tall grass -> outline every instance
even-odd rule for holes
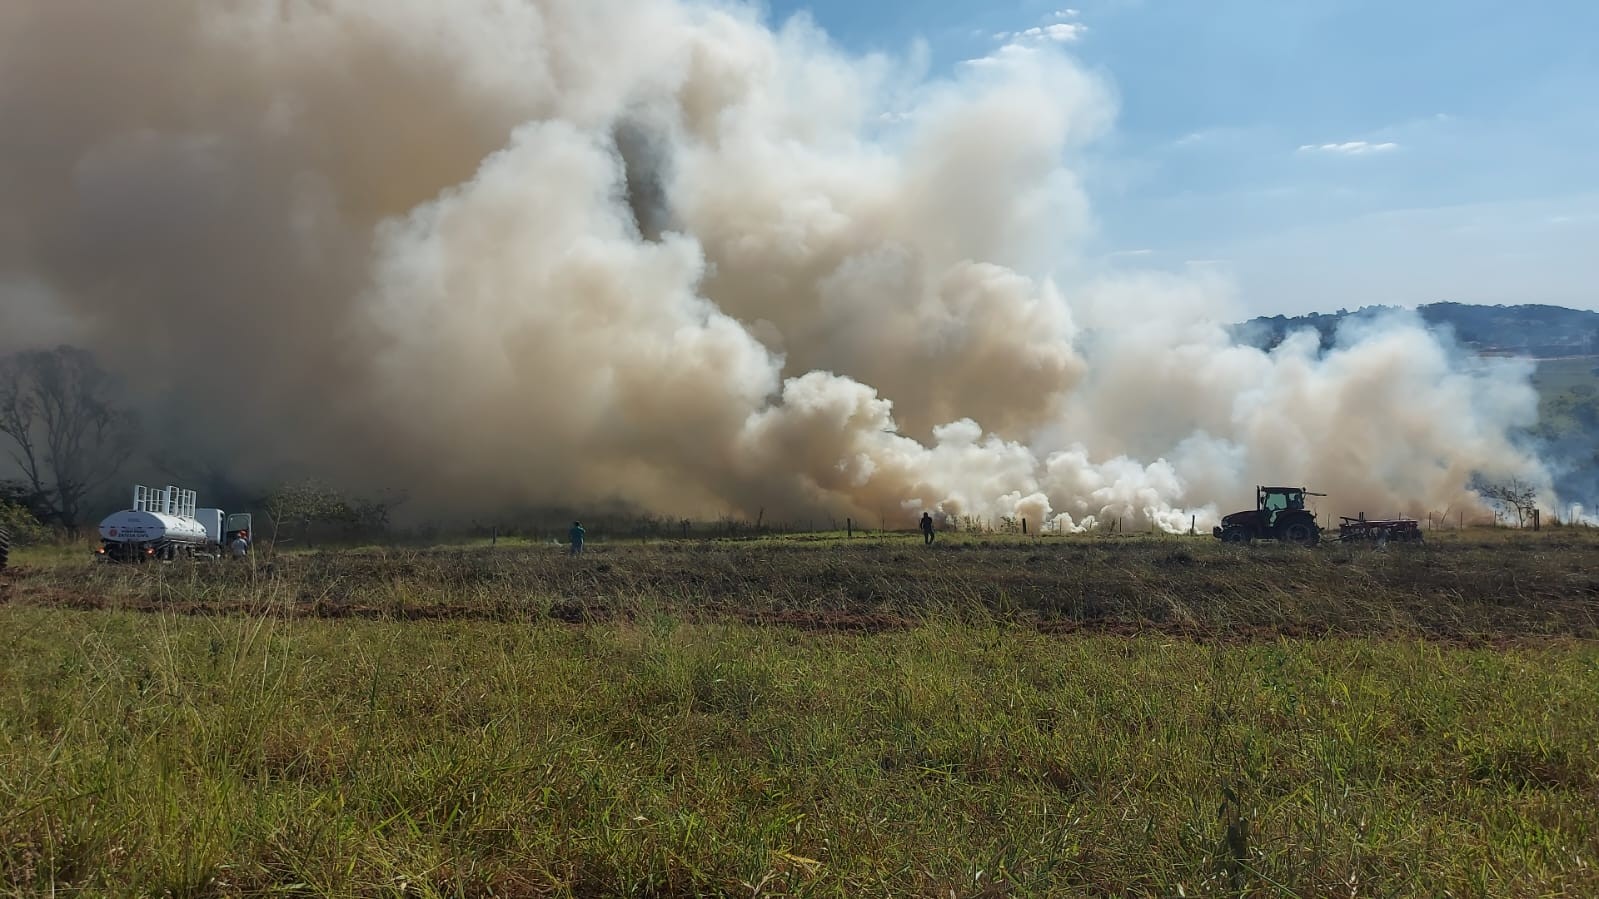
[[[662,612],[578,628],[555,621],[329,621],[72,611],[13,604],[0,608],[0,891],[20,895],[57,891],[157,895],[1078,895],[1592,895],[1599,891],[1598,721],[1599,651],[1586,642],[1480,650],[1418,641],[1347,639],[1210,644],[1159,636],[1054,638],[995,619],[934,617],[886,634],[832,634],[685,619]]]

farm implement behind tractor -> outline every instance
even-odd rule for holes
[[[1385,543],[1390,541],[1403,542],[1421,542],[1424,538],[1418,520],[1405,518],[1387,519],[1366,519],[1363,514],[1357,518],[1342,517],[1339,532],[1339,542],[1360,542]]]

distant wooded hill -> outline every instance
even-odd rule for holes
[[[1599,313],[1545,305],[1484,306],[1445,302],[1420,306],[1416,310],[1431,328],[1453,331],[1459,343],[1482,353],[1500,353],[1543,358],[1593,355],[1599,352]],[[1308,328],[1319,331],[1323,347],[1330,346],[1340,322],[1352,316],[1374,316],[1394,309],[1377,306],[1325,314],[1261,317],[1234,327],[1239,340],[1268,349],[1280,343],[1289,333]]]

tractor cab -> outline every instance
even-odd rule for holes
[[[1227,543],[1248,543],[1262,539],[1274,540],[1306,546],[1314,546],[1319,542],[1320,529],[1315,520],[1315,515],[1306,509],[1306,498],[1326,495],[1310,492],[1305,487],[1258,486],[1256,510],[1228,514],[1214,531],[1215,536]]]
[[[1304,509],[1307,492],[1304,488],[1257,486],[1257,511],[1267,515],[1267,526],[1275,526],[1279,514],[1286,511],[1298,511]]]

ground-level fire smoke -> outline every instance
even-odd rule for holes
[[[1403,317],[1355,326],[1327,353],[1308,337],[1267,352],[1234,344],[1220,323],[1237,315],[1223,283],[1152,275],[1086,278],[1076,262],[1093,222],[1073,161],[1114,123],[1112,89],[1054,48],[1008,45],[945,76],[924,76],[917,55],[851,57],[803,19],[772,27],[746,7],[675,0],[318,0],[186,0],[133,5],[21,0],[0,10],[0,351],[63,341],[87,347],[131,384],[158,433],[255,479],[307,472],[359,486],[407,486],[415,507],[443,516],[512,503],[574,506],[619,500],[660,513],[916,518],[921,513],[1023,517],[1070,531],[1112,517],[1178,531],[1249,502],[1255,483],[1301,483],[1334,496],[1340,510],[1398,514],[1474,506],[1473,475],[1549,483],[1542,466],[1509,436],[1537,416],[1524,366],[1466,358]]]

